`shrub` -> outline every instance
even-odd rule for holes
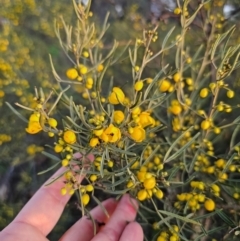
[[[53,74],[59,86],[50,94],[40,88],[30,106],[22,107],[30,110],[26,131],[30,134],[45,132],[54,139],[53,144],[44,154],[57,162],[53,167],[63,165],[66,169],[65,176],[66,180],[60,192],[64,195],[68,192],[79,195],[83,212],[91,199],[98,200],[97,190],[118,196],[127,192],[140,201],[139,215],[142,223],[154,231],[150,238],[154,240],[198,240],[221,237],[225,240],[236,237],[238,232],[232,232],[238,228],[237,211],[240,196],[238,187],[240,151],[238,136],[239,115],[233,87],[230,81],[232,75],[239,66],[239,45],[231,43],[235,28],[234,25],[223,33],[218,18],[210,14],[215,10],[209,7],[209,1],[191,5],[187,0],[173,11],[179,17],[181,28],[180,34],[172,27],[158,46],[157,41],[159,33],[157,27],[144,30],[142,38],[137,38],[133,46],[126,46],[120,54],[118,43],[114,42],[109,52],[103,50],[105,33],[108,27],[107,17],[100,33],[90,19],[90,7],[74,3],[77,20],[75,27],[70,26],[62,19],[56,22],[56,33],[63,50],[72,65],[66,69],[66,75],[58,74],[54,66],[54,60],[50,57]],[[128,50],[130,74],[125,81],[114,81],[125,66],[123,62],[126,48]],[[193,28],[201,15],[209,17],[203,22],[202,32]],[[204,42],[196,49],[192,43],[196,35]],[[86,183],[80,184],[75,181],[80,173],[85,175]],[[52,115],[61,111],[62,123],[56,120]],[[57,97],[53,104],[50,100],[55,92]],[[90,161],[89,155],[94,155],[94,162]]]

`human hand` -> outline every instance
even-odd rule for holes
[[[94,237],[94,227],[92,222],[88,217],[84,216],[69,229],[65,233],[60,239],[60,241],[91,241],[131,241],[143,241],[143,232],[141,227],[138,223],[134,221],[137,211],[137,202],[126,193],[119,202],[111,198],[102,203],[103,206],[109,214],[109,219],[99,205],[91,211],[91,215],[96,222],[97,229],[97,233]],[[0,233],[0,241],[48,241],[46,237],[56,224],[63,211],[64,208],[70,197],[70,195],[61,196],[60,192],[63,182],[63,178],[60,178],[50,185],[47,186],[43,185],[23,208],[14,220],[4,229]],[[52,178],[57,176],[64,170],[60,169]],[[106,223],[102,228],[98,227],[98,223]],[[80,177],[80,182],[85,177]]]

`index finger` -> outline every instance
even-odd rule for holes
[[[51,231],[57,222],[61,215],[67,202],[70,200],[71,195],[67,194],[63,196],[59,190],[63,187],[64,175],[51,184],[47,186],[43,185],[23,208],[14,220],[13,222],[23,222],[32,226],[36,228],[45,236]],[[66,170],[65,168],[61,168],[45,183],[49,183],[50,181],[64,173]],[[80,183],[85,176],[79,176],[78,180]],[[93,160],[93,155],[88,159]]]

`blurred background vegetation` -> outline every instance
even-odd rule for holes
[[[0,128],[0,230],[9,223],[42,183],[51,173],[39,176],[38,172],[46,169],[51,161],[41,154],[48,139],[41,133],[37,136],[25,134],[26,124],[15,115],[4,102],[13,104],[17,102],[23,105],[30,105],[34,96],[34,87],[41,87],[48,92],[53,88],[58,88],[53,77],[49,61],[49,54],[51,54],[54,61],[55,67],[59,74],[63,75],[70,65],[60,47],[54,31],[54,20],[62,16],[69,23],[74,23],[75,16],[71,0],[62,0],[54,1],[44,0],[40,1],[30,0],[2,0],[0,11]],[[180,28],[179,17],[173,13],[176,4],[176,0],[92,0],[93,21],[100,27],[104,20],[106,13],[110,12],[109,21],[111,25],[106,35],[102,49],[111,49],[112,39],[117,39],[124,48],[130,39],[134,40],[142,35],[142,29],[159,24],[159,42],[153,47],[158,48],[167,31],[175,24],[177,33]],[[240,16],[239,0],[234,0],[225,1],[217,0],[208,5],[215,14],[219,33],[224,32],[230,26],[234,24],[239,25]],[[50,240],[56,240],[81,214],[76,205],[76,200],[72,199],[60,222],[49,236]],[[196,35],[202,19],[196,19],[194,33],[187,41],[192,46],[189,52],[190,56],[204,39],[200,32]],[[119,72],[116,65],[108,75],[114,75],[120,86],[123,79],[125,83],[127,74],[132,70],[124,60],[121,69],[125,69],[125,72]],[[239,95],[238,87],[240,84],[239,77],[235,71],[232,76],[232,85],[236,85],[236,91]],[[240,43],[239,30],[234,36],[232,44]],[[167,58],[169,63],[174,63],[175,54],[169,54]],[[30,112],[17,108],[27,119]],[[159,65],[151,66],[147,70],[151,74]],[[196,4],[201,1],[192,1],[192,8]]]

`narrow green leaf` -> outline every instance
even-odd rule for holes
[[[103,212],[106,216],[107,217],[109,218],[109,214],[105,207],[104,207],[102,203],[96,196],[92,195],[92,197],[97,204],[102,210]]]
[[[118,190],[113,191],[111,190],[107,190],[99,187],[95,187],[95,189],[103,190],[105,193],[114,194],[115,195],[124,194],[128,192],[130,190],[132,189],[126,188],[128,189]]]
[[[66,170],[62,173],[56,177],[51,179],[47,184],[44,185],[47,186],[48,186],[53,183],[64,175],[68,170],[69,169]],[[38,175],[39,175],[46,172],[43,172],[45,171],[38,173]]]
[[[10,108],[13,113],[26,123],[28,123],[28,120],[15,109],[10,103],[6,102],[5,102],[8,107]]]
[[[103,181],[102,183],[105,185],[103,186],[105,186],[109,189],[114,188],[112,187],[117,187],[119,185],[123,183],[127,183],[125,182],[130,178],[128,176],[126,177],[114,182],[115,183],[108,183]],[[114,176],[113,174],[112,176]]]
[[[167,64],[162,70],[160,70],[154,78],[152,82],[151,82],[147,88],[144,93],[143,100],[146,100],[149,95],[149,93],[152,88],[159,79],[162,74],[166,69],[168,66]]]
[[[210,52],[211,52],[211,56],[210,59],[213,60],[214,58],[215,53],[217,48],[220,44],[229,34],[230,33],[235,30],[235,26],[233,26],[229,29],[231,30],[229,30],[223,34],[220,35],[220,33],[214,43],[212,48]]]
[[[43,171],[36,173],[39,175],[45,174],[46,173],[50,171],[56,167],[61,164],[61,161],[60,161],[56,163],[55,164],[48,168]],[[48,183],[47,185],[49,185]]]
[[[166,44],[168,40],[175,28],[175,26],[171,28],[166,35],[163,41],[162,45],[162,49],[164,49]]]
[[[179,155],[180,155],[183,150],[190,145],[191,145],[200,134],[201,133],[198,133],[185,145],[178,150],[170,157],[169,158],[171,151],[172,153],[172,151],[176,146],[179,142],[184,136],[186,133],[186,132],[190,131],[193,127],[190,127],[190,128],[183,132],[171,145],[165,155],[163,161],[163,163],[169,162],[170,161]]]
[[[136,156],[136,153],[123,150],[119,148],[118,148],[114,145],[109,145],[109,149],[117,153],[120,153],[125,154],[131,156]]]
[[[44,151],[40,152],[47,157],[51,158],[50,159],[59,162],[57,161],[61,161],[62,160],[58,157],[54,155]]]
[[[159,149],[160,147],[160,145],[159,145],[156,147],[155,148],[151,153],[147,159],[146,159],[142,165],[143,166],[144,166],[149,163]]]
[[[186,23],[184,27],[186,28],[190,26],[189,25],[193,22],[197,15],[200,10],[204,4],[200,3],[202,4],[199,4],[198,8],[196,10],[192,15],[191,17],[186,20]]]
[[[228,224],[228,226],[233,228],[237,226],[228,216],[228,215],[223,212],[222,210],[218,209],[215,210],[215,211],[220,218],[227,224]]]
[[[101,159],[100,170],[100,174],[103,179],[104,176],[104,162],[106,154],[106,151],[103,151],[102,158]]]
[[[174,218],[179,219],[185,222],[195,224],[193,225],[198,225],[202,226],[201,225],[199,222],[195,221],[192,219],[190,219],[186,217],[184,217],[174,213],[162,210],[158,210],[159,212],[163,214]]]

